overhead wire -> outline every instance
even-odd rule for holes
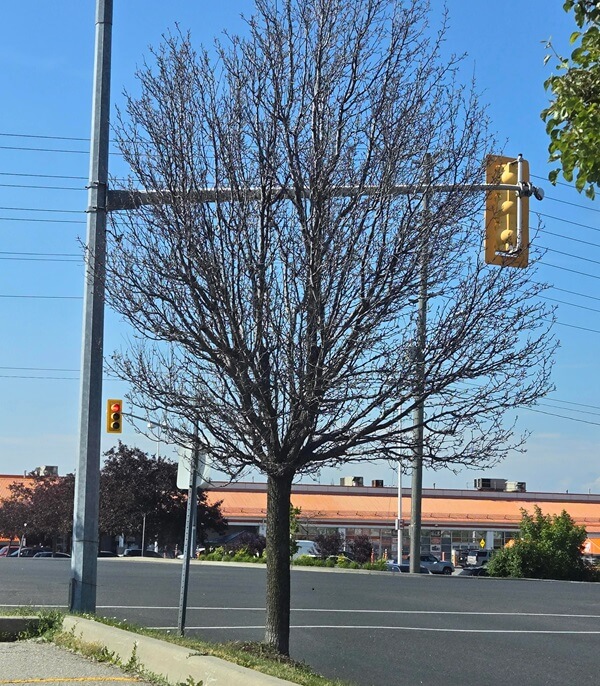
[[[595,264],[600,264],[600,260],[597,260],[569,253],[552,248],[542,245],[538,245],[538,247],[546,251],[568,257],[573,259],[577,259]]]
[[[69,141],[86,142],[90,142],[90,138],[65,136],[40,135],[36,134],[24,134],[16,133],[0,132],[0,136],[4,137],[23,138],[29,138],[45,140],[62,140]]]
[[[62,179],[77,180],[88,181],[87,177],[66,175],[50,174],[37,174],[29,173],[7,172],[0,172],[0,176],[10,176],[32,178],[39,178]]]
[[[555,417],[577,422],[586,424],[591,425],[600,426],[600,422],[596,422],[562,415],[556,413],[552,413],[537,409],[533,408],[524,408],[529,411],[537,413]]]

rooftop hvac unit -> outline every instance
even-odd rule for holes
[[[364,484],[363,477],[359,476],[350,477],[352,476],[348,476],[340,478],[340,486],[349,486],[362,487]]]
[[[505,487],[506,492],[526,492],[526,482],[511,481],[507,481],[506,484],[506,489]]]
[[[383,488],[384,484],[384,481],[379,479],[375,480],[372,480],[371,482],[371,486],[375,488]]]
[[[36,468],[35,472],[40,476],[58,476],[58,466],[53,466],[43,465]]]
[[[485,491],[505,491],[507,483],[505,479],[482,478],[474,479],[474,486],[476,490]]]

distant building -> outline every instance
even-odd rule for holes
[[[470,548],[498,549],[504,546],[518,532],[522,508],[532,513],[534,505],[539,505],[544,514],[559,514],[565,509],[578,525],[585,525],[590,540],[591,554],[600,554],[600,495],[539,493],[525,492],[519,481],[519,490],[513,490],[512,482],[505,482],[512,490],[480,490],[424,489],[422,504],[422,528],[421,549],[450,559],[453,549]],[[301,538],[311,538],[318,533],[337,529],[349,544],[357,535],[369,535],[377,553],[397,558],[397,534],[395,529],[398,509],[398,493],[396,487],[383,487],[380,480],[373,481],[371,486],[364,486],[362,477],[344,477],[340,486],[298,484],[293,486],[291,499],[294,506],[301,508],[300,522]],[[247,529],[265,534],[266,502],[266,483],[214,483],[207,491],[209,502],[222,501],[221,510],[229,522],[230,531]],[[410,489],[402,489],[403,554],[409,550]]]
[[[534,505],[539,505],[544,514],[556,515],[566,510],[578,525],[585,526],[589,538],[586,544],[586,554],[600,556],[600,494],[526,493],[525,484],[494,479],[494,483],[475,484],[476,490],[440,489],[424,489],[422,503],[422,526],[421,549],[450,559],[453,550],[469,548],[497,549],[503,547],[518,532],[522,508],[532,513]],[[342,478],[340,487],[315,484],[298,484],[293,486],[291,499],[294,506],[302,508],[300,518],[301,538],[313,538],[317,533],[338,530],[349,544],[358,535],[369,535],[377,554],[397,558],[397,532],[398,492],[396,487],[384,487],[382,480],[374,480],[366,487],[361,476]],[[229,532],[248,530],[264,534],[266,530],[266,483],[237,483],[213,482],[207,490],[209,503],[222,501],[221,510],[229,522]],[[409,550],[410,491],[402,488],[403,554]],[[16,482],[32,482],[34,477],[17,475],[0,475],[0,501],[10,496],[9,484]]]

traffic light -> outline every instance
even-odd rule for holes
[[[122,433],[122,399],[109,399],[107,402],[107,433]]]
[[[488,191],[485,208],[485,262],[489,264],[517,267],[526,267],[528,263],[529,231],[529,197],[533,191],[529,179],[529,164],[520,156],[516,159],[503,156],[491,155],[486,158],[486,184],[511,184],[514,189],[495,189]]]

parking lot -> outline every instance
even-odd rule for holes
[[[304,661],[327,676],[342,678],[356,684],[428,684],[439,686],[441,676],[447,683],[467,686],[521,684],[529,686],[597,682],[595,665],[600,629],[597,584],[504,580],[461,576],[397,574],[305,569],[292,572],[291,652],[293,658]],[[213,641],[262,640],[264,633],[265,572],[264,567],[192,563],[187,616],[187,633]],[[180,561],[115,558],[99,561],[98,614],[124,619],[138,624],[174,631],[177,623],[181,567]],[[66,606],[69,572],[69,560],[13,560],[0,560],[0,604],[32,604]]]

